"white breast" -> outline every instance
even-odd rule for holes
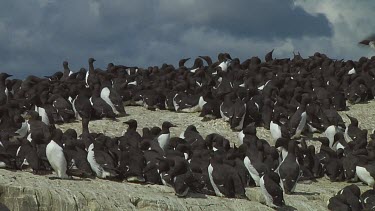
[[[220,68],[221,66],[222,71],[225,71],[223,72],[227,71],[228,65],[229,64],[225,61],[224,61],[220,63],[219,66]]]
[[[107,178],[105,177],[109,176],[100,165],[96,162],[95,158],[95,154],[93,150],[94,146],[95,145],[91,144],[90,145],[88,149],[87,159],[89,163],[91,168],[99,178]]]
[[[164,150],[165,150],[169,142],[170,136],[170,135],[168,132],[167,134],[163,134],[159,135],[158,140],[159,146]]]
[[[17,157],[21,149],[21,145],[20,148],[19,146],[16,152],[16,157]]]
[[[279,147],[279,149],[281,152],[281,161],[283,162],[287,156],[288,155],[288,151],[283,147]]]
[[[257,186],[261,185],[259,184],[260,178],[259,174],[256,169],[255,169],[251,163],[251,160],[247,157],[249,156],[246,156],[243,161],[246,168],[255,182],[256,186]]]
[[[9,92],[9,91],[7,87],[5,89],[5,94],[8,98]]]
[[[201,109],[198,103],[197,105],[187,108],[181,109],[181,112],[189,113],[193,113],[201,111]]]
[[[348,75],[351,75],[356,73],[354,66],[352,69],[348,71]]]
[[[242,145],[243,144],[243,140],[245,136],[243,132],[243,130],[241,130],[238,134],[239,144]]]
[[[44,108],[40,107],[38,107],[38,111],[40,118],[41,116],[42,122],[44,122],[46,125],[50,125],[50,122],[47,114]]]
[[[75,118],[79,120],[81,119],[81,118],[75,107],[75,105],[74,105],[76,100],[78,96],[78,94],[72,102],[71,102],[73,110],[75,114]]]
[[[178,138],[185,139],[184,133],[186,132],[185,131],[181,132],[182,133],[178,136],[180,137]]]
[[[238,126],[237,126],[233,129],[240,130],[243,128],[244,118],[245,120],[246,111],[245,112],[243,115],[244,116],[238,117],[235,118],[241,118],[241,119]],[[246,104],[244,104],[245,110],[246,110]]]
[[[325,135],[329,140],[329,144],[330,148],[332,148],[334,151],[335,149],[333,147],[334,139],[334,137],[337,131],[336,128],[336,126],[332,125],[330,126],[326,129],[324,133]]]
[[[106,87],[104,87],[101,92],[100,95],[100,96],[106,103],[110,105],[112,109],[115,114],[119,114],[119,113],[112,102],[109,97],[110,94],[110,90]]]
[[[334,146],[334,147],[336,150],[337,151],[339,149],[344,149],[345,148],[341,143],[337,142]]]
[[[49,144],[47,145],[46,150],[46,155],[48,160],[50,164],[54,170],[58,177],[63,178],[68,178],[68,175],[66,174],[67,166],[67,162],[64,155],[63,150],[57,143],[52,140],[51,140]]]
[[[179,108],[179,105],[177,103],[175,99],[178,94],[177,94],[173,97],[173,101],[172,99],[175,110],[176,112]]]
[[[258,86],[258,90],[263,90],[266,85],[271,81],[269,79],[265,84],[259,87]]]
[[[347,143],[351,142],[352,141],[353,141],[351,137],[349,136],[348,131],[348,127],[346,127],[344,134],[344,138]]]
[[[300,121],[298,125],[294,136],[291,137],[293,138],[299,138],[306,124],[307,116],[306,112],[303,112],[300,117]]]
[[[260,187],[264,197],[265,197],[266,202],[267,206],[273,207],[277,207],[273,204],[273,199],[271,195],[268,192],[265,186],[264,180],[264,176],[263,175],[260,179]]]
[[[275,124],[272,120],[270,123],[270,132],[272,137],[275,142],[277,139],[282,137],[281,131],[281,127],[277,124]]]
[[[213,179],[212,172],[213,174],[213,168],[211,164],[208,167],[208,172],[210,181],[212,186],[214,190],[216,195],[222,197],[224,196],[220,191],[217,186]]]
[[[30,143],[32,140],[31,133],[29,133],[27,137],[27,139]]]
[[[89,71],[87,71],[86,74],[85,78],[86,86],[88,86],[88,81]]]
[[[313,133],[318,131],[318,130],[309,124],[307,123],[309,131],[309,132]]]
[[[203,99],[203,96],[200,96],[198,104],[200,108],[201,111],[203,107],[207,102]]]
[[[24,122],[22,122],[21,128],[20,128],[16,131],[14,132],[17,134],[18,134],[20,135],[16,137],[22,138],[26,136],[29,129],[28,127],[28,123],[27,120]]]
[[[358,177],[361,181],[365,183],[369,186],[371,187],[375,184],[375,180],[374,179],[367,170],[366,168],[360,166],[356,166],[356,173]]]
[[[222,108],[223,102],[220,106],[220,112],[221,116],[224,121],[229,121],[229,117],[226,116],[222,110]]]
[[[195,73],[197,69],[198,70],[200,68],[196,68],[191,70],[190,71],[190,72]]]

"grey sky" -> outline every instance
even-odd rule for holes
[[[180,58],[210,55],[215,60],[218,52],[228,52],[233,56],[242,60],[254,56],[258,56],[263,59],[265,53],[275,48],[274,56],[279,57],[292,57],[294,51],[299,51],[304,56],[308,56],[317,51],[325,53],[335,59],[357,59],[362,56],[373,56],[375,52],[357,45],[358,41],[375,32],[375,20],[372,16],[375,9],[375,1],[371,0],[356,1],[342,0],[239,0],[235,1],[217,0],[115,0],[108,1],[92,0],[68,0],[64,1],[52,0],[13,0],[11,1],[2,1],[0,9],[0,71],[10,73],[20,78],[30,74],[41,76],[50,74],[62,69],[62,61],[68,60],[72,71],[76,71],[81,67],[87,67],[87,59],[92,56],[97,60],[96,67],[105,68],[107,63],[112,62],[125,65],[145,67],[168,63],[176,65]]]

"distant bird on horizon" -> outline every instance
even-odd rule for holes
[[[374,49],[375,49],[375,34],[372,34],[372,35],[363,40],[359,42],[359,44],[366,45]]]

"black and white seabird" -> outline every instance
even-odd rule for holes
[[[364,209],[365,210],[374,210],[375,208],[375,184],[372,189],[365,191],[360,197],[361,202]]]
[[[265,171],[264,175],[260,178],[260,186],[263,196],[265,197],[267,206],[274,207],[272,208],[277,208],[282,206],[285,205],[284,196],[283,190],[281,186],[281,180],[278,174],[272,171]]]
[[[7,103],[8,99],[7,92],[6,94],[7,88],[5,82],[7,78],[13,76],[6,73],[0,73],[0,105],[3,105]]]
[[[107,178],[114,178],[118,176],[118,173],[116,169],[117,164],[115,164],[113,158],[102,148],[105,146],[101,146],[101,142],[100,144],[96,142],[95,145],[92,143],[89,145],[88,150],[87,159],[91,167],[91,168],[98,178],[106,179]]]
[[[353,184],[345,187],[337,193],[333,197],[329,199],[328,203],[328,209],[333,211],[350,210],[362,210],[362,207],[360,197],[360,191],[359,187]]]
[[[51,141],[47,145],[46,150],[46,154],[48,161],[54,170],[57,175],[58,178],[64,179],[68,179],[69,177],[67,174],[67,161],[64,154],[63,147],[62,138],[63,132],[59,129],[55,129],[52,134]]]
[[[372,35],[363,40],[359,42],[359,44],[366,45],[370,47],[371,48],[375,49],[375,35]]]
[[[158,137],[157,136],[157,140],[160,146],[163,150],[166,150],[170,139],[170,130],[168,130],[172,127],[176,127],[175,125],[167,121],[164,121],[162,125],[162,129]]]
[[[299,163],[295,153],[297,147],[298,147],[295,141],[291,140],[290,140],[288,144],[288,154],[285,158],[280,164],[277,170],[276,170],[280,176],[283,185],[283,189],[286,194],[290,194],[293,193],[298,181],[299,177],[301,176]]]
[[[223,162],[224,157],[225,153],[220,150],[215,151],[213,156],[210,160],[210,163],[208,167],[208,173],[211,184],[215,192],[216,196],[223,197],[228,197],[235,198],[233,197],[242,198],[246,198],[244,184],[242,184],[241,180],[236,170],[231,166],[224,163]]]

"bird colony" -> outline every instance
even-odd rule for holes
[[[1,108],[0,135],[0,166],[5,169],[23,171],[29,169],[35,174],[55,174],[51,179],[99,178],[121,182],[143,183],[172,186],[177,197],[189,197],[190,192],[247,200],[245,188],[257,186],[261,188],[267,205],[276,208],[285,206],[284,194],[293,194],[298,182],[306,180],[312,181],[325,176],[332,182],[345,181],[354,183],[340,191],[328,201],[328,209],[333,210],[370,210],[375,208],[375,133],[361,128],[356,116],[348,116],[351,122],[344,122],[338,111],[348,110],[347,102],[351,104],[363,103],[375,98],[375,57],[370,58],[362,57],[357,61],[332,59],[320,52],[306,58],[296,53],[293,58],[274,59],[271,50],[263,61],[257,57],[252,57],[241,62],[238,58],[233,58],[227,53],[220,53],[216,62],[208,56],[198,56],[191,67],[184,65],[189,58],[179,60],[178,67],[168,64],[145,68],[109,64],[105,70],[94,67],[95,58],[88,59],[88,70],[82,68],[76,72],[71,71],[67,61],[63,61],[63,70],[50,76],[40,77],[30,75],[24,80],[10,79],[11,75],[0,73],[0,100]],[[171,137],[170,128],[174,127],[173,118],[156,127],[143,127],[140,135],[136,118],[123,122],[119,122],[120,117],[133,115],[125,111],[127,106],[141,106],[151,111],[166,110],[173,112],[188,112],[201,117],[203,121],[223,119],[238,136],[238,140],[229,140],[217,132],[203,137],[192,123],[179,137]],[[109,119],[115,124],[123,124],[126,129],[120,137],[112,137],[89,129],[89,122],[104,118]],[[77,121],[81,123],[81,135],[73,128],[63,131],[55,125]],[[260,126],[270,131],[272,140],[258,139],[257,130]],[[372,188],[362,194],[355,184],[364,183]],[[315,133],[321,135],[311,139]],[[319,147],[311,142],[320,143]]]

